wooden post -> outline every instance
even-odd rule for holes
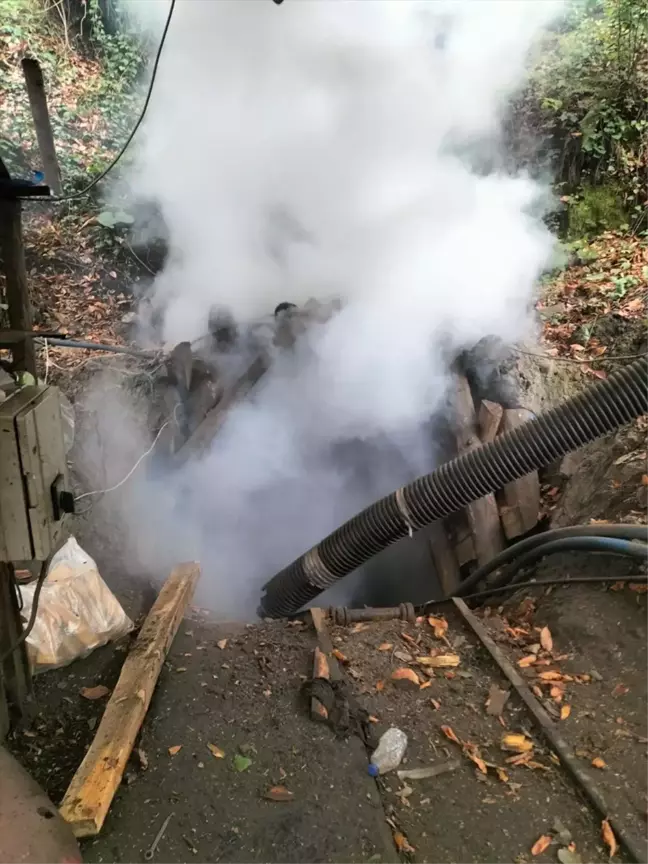
[[[461,581],[460,569],[456,554],[449,540],[445,521],[436,521],[425,529],[430,547],[430,552],[439,581],[445,597],[452,597],[458,589]]]
[[[20,200],[0,199],[0,253],[4,266],[9,323],[12,330],[33,331],[32,310],[29,295],[22,234],[21,217],[21,204]],[[12,348],[14,366],[17,370],[30,372],[36,378],[36,359],[34,341],[30,337],[17,343]],[[0,179],[10,180],[10,176],[4,164],[0,158]]]
[[[21,61],[40,153],[46,183],[56,195],[61,195],[61,177],[48,110],[43,75],[38,60],[31,58],[25,58]]]
[[[535,471],[505,486],[502,495],[505,503],[500,509],[502,523],[506,537],[510,540],[523,535],[535,527],[537,523],[540,504],[540,488],[538,472]],[[524,409],[506,409],[503,416],[502,427],[503,432],[511,431],[529,420],[532,414]]]
[[[499,514],[494,494],[489,494],[471,504],[466,508],[474,540],[477,561],[480,566],[487,563],[504,548]],[[473,400],[468,381],[464,375],[457,375],[457,393],[455,403],[455,416],[457,448],[460,455],[481,446],[477,431],[477,419]]]
[[[8,704],[23,717],[31,691],[30,669],[25,644],[24,642],[11,652],[0,669],[0,741],[9,730],[9,719]],[[0,656],[4,655],[15,643],[23,631],[23,627],[13,584],[13,565],[0,562]]]
[[[124,663],[118,682],[107,705],[93,741],[69,786],[60,807],[61,815],[70,825],[76,837],[94,836],[100,831],[115,793],[121,781],[125,767],[150,703],[160,671],[192,595],[200,573],[199,565],[191,563],[176,567],[163,587]]]

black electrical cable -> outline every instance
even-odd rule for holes
[[[547,542],[530,550],[514,562],[511,569],[515,571],[506,582],[511,585],[521,578],[521,571],[547,555],[565,552],[576,552],[581,551],[624,556],[646,561],[648,549],[645,543],[623,539],[607,537],[572,537]]]
[[[629,540],[648,540],[648,526],[644,525],[618,524],[602,524],[600,525],[582,525],[550,530],[522,540],[502,551],[486,564],[480,567],[464,580],[456,592],[457,596],[464,596],[482,580],[491,573],[518,557],[537,547],[554,540],[576,537],[613,537]],[[491,584],[495,587],[507,581],[506,576],[501,576]]]
[[[34,626],[38,610],[40,595],[42,588],[46,578],[51,559],[51,555],[42,565],[34,593],[29,621],[18,638],[14,642],[9,649],[6,650],[4,654],[0,656],[0,674],[5,663],[10,656],[26,641]]]
[[[102,180],[106,177],[118,163],[130,145],[143,121],[151,98],[161,56],[177,0],[171,0],[169,11],[154,62],[148,89],[144,104],[139,116],[133,128],[126,141],[116,156],[104,171],[95,178],[83,189],[77,192],[55,197],[43,198],[27,198],[22,200],[43,200],[56,203],[77,199],[85,196]]]
[[[607,584],[620,582],[636,584],[648,584],[648,577],[643,575],[633,576],[601,576],[569,577],[560,577],[537,580],[533,580],[497,587],[493,587],[467,595],[460,599],[467,600],[482,599],[492,595],[506,593],[531,588],[540,588],[544,586],[582,584]],[[441,599],[429,601],[421,607],[421,614],[425,614],[427,610],[439,605],[448,603],[451,598],[441,598]]]

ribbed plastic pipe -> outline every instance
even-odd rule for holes
[[[275,576],[264,586],[259,613],[262,617],[281,617],[293,614],[337,581],[353,571],[389,545],[436,520],[441,519],[507,484],[540,468],[648,412],[648,359],[643,357],[558,406],[541,414],[484,446],[464,454],[373,504],[344,524]]]

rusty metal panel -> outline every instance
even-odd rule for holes
[[[29,560],[34,556],[27,513],[27,500],[16,430],[16,416],[35,399],[40,389],[36,387],[26,387],[0,404],[0,561]]]

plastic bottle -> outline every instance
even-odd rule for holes
[[[379,743],[372,755],[368,769],[370,775],[374,777],[387,773],[397,768],[400,764],[406,751],[408,740],[406,734],[401,730],[395,727],[390,727],[381,737]]]

